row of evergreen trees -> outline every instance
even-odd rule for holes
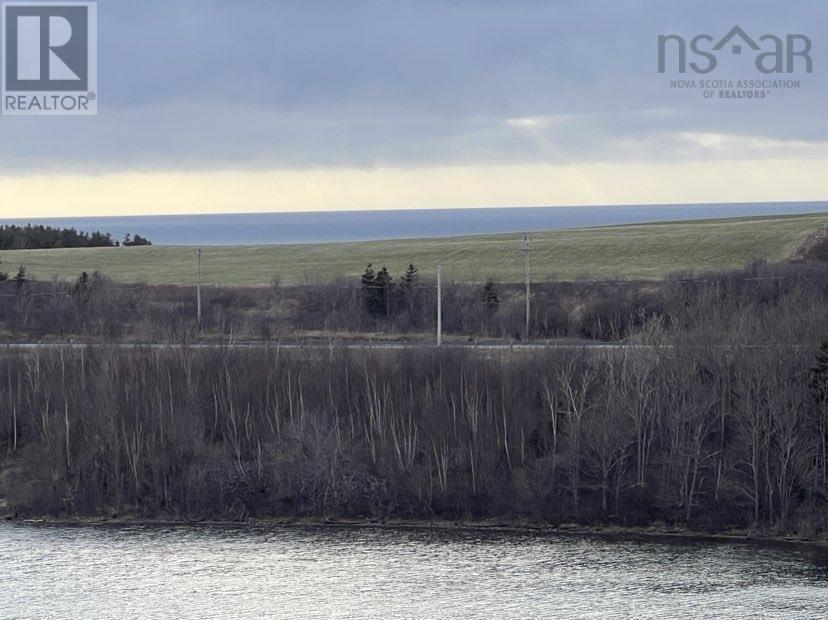
[[[136,233],[133,237],[128,232],[121,243],[121,245],[126,246],[141,246],[152,245],[149,239],[148,239]],[[119,244],[116,240],[115,244],[116,246]]]
[[[111,234],[98,231],[91,232],[79,231],[74,228],[59,228],[48,226],[27,224],[27,226],[7,225],[0,226],[0,250],[33,249],[75,248],[102,247],[112,247],[120,245],[128,246],[151,245],[150,241],[140,235],[126,234],[122,241],[113,238]]]
[[[378,272],[373,269],[372,264],[368,264],[365,271],[360,278],[364,297],[364,304],[367,312],[373,316],[389,316],[397,310],[401,303],[409,308],[414,304],[416,291],[420,281],[420,277],[416,266],[409,264],[401,278],[399,284],[395,283],[387,268],[383,266]]]
[[[364,307],[369,314],[375,317],[390,316],[402,310],[408,311],[413,317],[418,298],[417,291],[421,288],[418,268],[410,263],[397,284],[385,265],[378,271],[374,270],[372,264],[368,264],[360,279],[363,292]],[[495,311],[501,301],[493,281],[489,278],[480,289],[478,297],[488,310]]]
[[[17,284],[18,288],[23,287],[21,286],[27,282],[26,268],[21,265],[18,269],[16,276],[12,280]],[[0,261],[0,282],[4,282],[9,280],[9,273],[2,271],[2,261]]]

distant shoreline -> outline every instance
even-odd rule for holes
[[[0,218],[0,225],[30,223],[108,232],[118,239],[126,233],[139,233],[158,245],[274,245],[379,241],[386,239],[418,239],[549,231],[649,223],[678,223],[686,221],[757,216],[787,216],[826,212],[828,201],[802,202],[722,203],[596,206],[579,207],[557,206],[458,208],[399,210],[253,213],[30,218]]]
[[[573,523],[551,524],[533,521],[501,519],[423,520],[395,518],[381,521],[362,519],[291,518],[283,517],[248,518],[243,520],[217,520],[116,517],[90,517],[56,518],[51,517],[25,518],[6,516],[4,522],[19,525],[76,527],[97,526],[128,527],[132,526],[151,527],[252,527],[256,526],[406,529],[440,531],[516,533],[544,536],[592,536],[612,540],[650,540],[671,543],[683,542],[734,543],[766,547],[791,548],[817,552],[819,556],[828,559],[828,539],[807,539],[788,536],[778,536],[739,529],[716,533],[702,532],[677,526],[655,525],[648,526],[588,525]]]

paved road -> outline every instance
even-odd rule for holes
[[[436,343],[428,341],[403,342],[399,341],[374,341],[322,342],[318,341],[300,342],[285,342],[189,343],[101,343],[51,342],[3,343],[0,348],[10,350],[112,348],[125,349],[250,349],[277,348],[296,350],[327,350],[331,348],[358,349],[386,349],[390,350],[413,349],[437,349]],[[585,349],[619,349],[654,348],[650,345],[588,341],[530,341],[522,342],[500,341],[481,341],[477,342],[451,341],[442,343],[442,349],[511,350],[551,349],[575,350]]]
[[[400,341],[373,341],[323,342],[316,340],[305,342],[244,342],[222,343],[101,343],[55,342],[0,343],[0,350],[48,350],[96,348],[101,349],[156,349],[163,350],[186,349],[218,349],[251,350],[279,348],[289,350],[329,350],[333,348],[355,350],[432,350],[437,348],[436,343],[429,341],[404,342]],[[673,348],[670,344],[649,344],[587,341],[529,341],[519,342],[486,340],[477,342],[457,341],[443,342],[442,349],[490,351],[569,350],[640,350],[655,351]],[[814,348],[810,345],[792,344],[785,345],[737,344],[722,343],[714,346],[721,348],[731,349],[742,348],[773,348],[780,345],[784,348],[805,349]]]

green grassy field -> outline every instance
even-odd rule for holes
[[[655,279],[670,272],[742,267],[754,259],[780,260],[808,233],[828,224],[828,213],[806,215],[741,218],[604,227],[533,233],[532,271],[534,280],[614,277]],[[520,281],[523,277],[522,234],[307,245],[219,246],[206,248],[203,265],[204,281],[211,284],[265,285],[278,275],[284,283],[327,281],[335,276],[358,276],[370,261],[377,268],[385,264],[396,278],[410,261],[417,265],[424,276],[433,274],[437,265],[442,264],[446,278],[461,281],[482,281],[489,277],[504,281]],[[30,275],[39,279],[74,279],[83,271],[99,271],[119,281],[184,284],[195,281],[195,260],[192,246],[153,246],[148,247],[5,251],[0,256],[5,271],[14,272],[18,265],[24,265]]]

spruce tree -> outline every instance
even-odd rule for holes
[[[402,283],[405,288],[412,288],[418,283],[420,279],[417,267],[412,264],[409,264],[402,278]]]
[[[400,291],[412,325],[415,324],[416,288],[420,278],[417,267],[410,263],[400,281]]]
[[[369,263],[361,277],[361,282],[363,293],[364,306],[367,312],[373,316],[377,314],[377,276],[370,263]]]
[[[15,275],[14,281],[18,289],[21,289],[24,284],[25,284],[27,280],[26,275],[26,271],[25,267],[21,265],[16,276]]]
[[[500,301],[492,279],[488,279],[481,290],[480,297],[481,299],[486,305],[487,310],[492,311],[496,310]]]
[[[361,282],[364,287],[369,287],[373,285],[375,277],[375,273],[372,267],[372,264],[369,263],[361,277]]]
[[[376,314],[384,314],[389,317],[391,310],[391,301],[394,286],[392,277],[384,265],[377,273],[375,279],[375,290],[377,294],[377,298],[376,302],[377,308]]]

